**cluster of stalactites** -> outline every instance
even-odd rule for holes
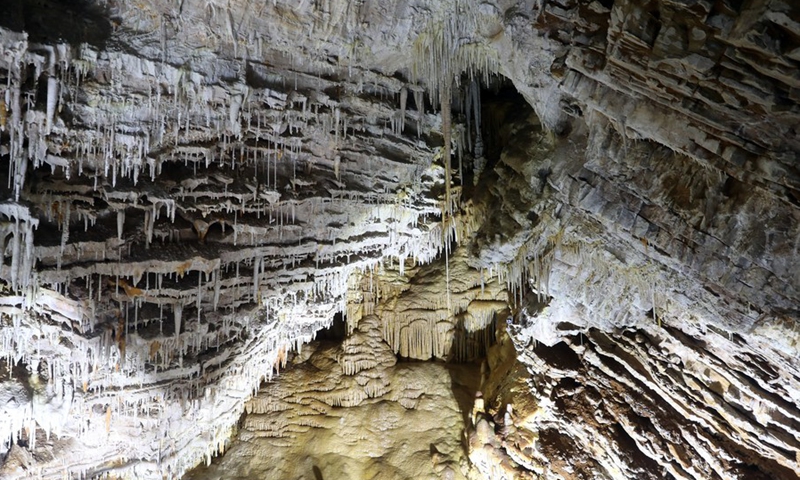
[[[403,268],[409,258],[415,263],[430,262],[466,231],[459,221],[449,217],[441,225],[427,219],[459,208],[450,194],[449,162],[445,208],[398,204],[390,192],[361,194],[344,190],[344,160],[338,156],[332,164],[339,191],[332,193],[331,207],[363,203],[371,206],[370,221],[385,216],[401,220],[382,243],[350,245],[333,231],[330,243],[299,248],[300,253],[278,257],[257,239],[277,230],[279,242],[289,237],[285,225],[295,226],[295,210],[306,209],[321,217],[325,208],[310,201],[281,199],[282,182],[288,178],[293,189],[304,186],[295,166],[304,146],[296,137],[280,135],[286,128],[291,135],[313,123],[333,136],[337,145],[352,133],[366,130],[336,105],[272,91],[257,92],[242,83],[206,85],[197,73],[120,52],[107,56],[87,46],[73,47],[66,45],[30,50],[22,36],[16,43],[6,40],[10,33],[0,29],[7,81],[0,85],[0,127],[10,133],[9,186],[16,202],[27,199],[43,206],[44,216],[61,231],[57,246],[34,245],[33,233],[40,221],[17,203],[2,204],[4,243],[0,249],[12,261],[0,273],[17,294],[0,298],[2,312],[12,318],[14,329],[2,329],[1,353],[11,363],[42,364],[51,383],[68,386],[86,401],[82,416],[95,404],[107,405],[102,414],[107,435],[114,427],[162,402],[178,400],[195,409],[195,399],[209,395],[206,384],[219,380],[222,389],[250,392],[282,366],[287,348],[297,349],[344,307],[346,280],[354,270],[369,271],[389,258]],[[155,242],[173,243],[157,227],[163,217],[174,223],[176,214],[190,220],[201,243],[214,221],[234,232],[234,241],[259,247],[252,258],[237,259],[125,262],[132,246],[125,242],[132,216],[143,216],[142,236],[148,248]],[[97,76],[99,69],[115,94],[98,99],[82,130],[67,129],[58,115],[84,83]],[[228,194],[235,180],[222,173],[208,173],[212,200],[223,200],[224,213],[235,213],[232,221],[206,217],[218,212],[203,210],[203,169],[234,170],[243,166],[253,171],[254,192]],[[193,167],[196,174],[173,194],[140,186],[141,174],[155,181],[167,161]],[[82,242],[69,238],[79,221],[88,232],[107,212],[116,217],[116,235],[101,242]],[[216,355],[197,365],[193,357],[208,351],[220,352],[238,341],[254,336],[261,339],[232,364],[226,355]],[[44,165],[65,178],[34,192],[24,179]],[[154,396],[143,387],[155,378],[184,379],[184,390]],[[32,68],[34,82],[45,82],[46,105],[40,109],[22,83]],[[408,89],[400,89],[400,113],[385,113],[393,133],[400,133],[405,122]],[[448,70],[471,73],[482,61],[459,46],[454,65],[472,65]],[[133,100],[124,95],[125,79],[158,85]],[[198,136],[197,128],[221,141],[218,148],[197,147],[184,141]],[[257,227],[237,222],[241,216],[267,217],[276,227]],[[101,213],[86,206],[101,196],[109,209]],[[366,364],[355,359],[342,368],[357,374]],[[220,431],[208,433],[212,450],[220,448]],[[138,190],[117,189],[120,177],[131,180]],[[157,461],[179,462],[166,451],[158,453]],[[276,114],[269,117],[253,107],[267,104]],[[408,86],[421,110],[422,90]],[[380,394],[380,384],[366,388],[368,397]],[[23,333],[34,325],[42,330],[36,337]],[[445,52],[437,46],[429,54],[441,58]],[[238,281],[241,267],[251,277]],[[459,149],[465,142],[454,129]],[[313,273],[304,260],[317,262]],[[94,181],[77,186],[83,176]],[[80,284],[78,299],[71,291]],[[447,35],[458,33],[452,24]],[[252,303],[253,311],[241,310]]]
[[[569,288],[571,297],[604,318],[613,318],[622,324],[646,311],[660,327],[669,301],[660,291],[659,285],[667,280],[659,280],[663,274],[652,261],[624,262],[607,251],[601,241],[589,242],[570,237],[564,228],[555,227],[550,232],[531,239],[521,246],[513,260],[505,264],[497,264],[485,269],[481,278],[493,279],[506,285],[513,305],[524,305],[526,292],[532,291],[537,302],[545,303],[565,288]],[[619,296],[610,296],[598,292],[619,291]]]
[[[2,203],[0,207],[0,217],[6,220],[0,224],[0,257],[3,261],[0,267],[0,277],[10,283],[13,292],[26,294],[20,300],[24,307],[30,302],[31,288],[35,286],[33,271],[34,265],[34,232],[40,221],[31,215],[27,207],[12,203]],[[4,263],[8,253],[10,257],[10,266]]]
[[[464,73],[470,81],[480,79],[488,84],[490,76],[499,70],[497,52],[477,36],[478,26],[478,13],[473,5],[457,4],[446,13],[443,19],[432,21],[423,29],[414,42],[414,62],[411,68],[412,81],[427,84],[433,103],[448,101],[442,88],[459,87],[461,78]]]
[[[394,352],[404,357],[422,360],[437,358],[452,361],[468,361],[482,356],[493,341],[497,314],[509,308],[505,284],[484,278],[481,271],[473,269],[466,265],[465,249],[460,248],[452,252],[447,266],[415,266],[405,273],[397,268],[380,272],[371,272],[350,280],[347,308],[348,331],[353,332],[363,317],[375,314],[380,318],[381,337]],[[450,274],[454,275],[452,285],[445,280]],[[450,294],[445,294],[445,288],[451,288]]]
[[[507,302],[493,300],[473,301],[462,311],[453,314],[448,311],[445,305],[436,310],[420,309],[402,312],[399,316],[386,311],[382,312],[383,328],[383,338],[397,354],[403,357],[424,360],[435,358],[458,362],[468,361],[481,357],[493,341],[497,313],[507,308]]]
[[[477,177],[482,171],[485,164],[480,131],[480,101],[477,80],[481,79],[488,84],[490,76],[498,71],[497,53],[476,35],[478,28],[478,14],[473,6],[457,3],[441,20],[430,22],[416,38],[414,45],[414,59],[411,69],[412,82],[426,84],[433,103],[441,105],[442,131],[444,143],[442,156],[445,168],[445,205],[443,217],[451,216],[451,160],[453,129],[451,105],[454,91],[460,91],[461,76],[465,74],[469,82],[463,95],[467,110],[474,106],[474,111],[467,111],[467,135],[469,147],[472,148],[471,133],[471,119],[473,112],[477,132],[474,151],[476,158],[474,169]],[[463,183],[463,171],[461,156],[464,141],[458,142],[459,161],[459,173]]]

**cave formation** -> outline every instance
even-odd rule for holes
[[[800,4],[789,0],[247,0],[3,0],[0,11],[0,478],[275,479],[795,479],[800,477],[800,41]]]

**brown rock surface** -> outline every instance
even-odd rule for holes
[[[0,429],[3,478],[57,478],[101,475],[173,479],[226,448],[247,405],[272,392],[299,390],[280,379],[261,390],[289,356],[343,312],[350,335],[335,358],[317,351],[321,378],[335,378],[351,425],[393,391],[390,372],[407,372],[394,358],[469,360],[488,352],[477,405],[456,405],[443,389],[435,397],[450,409],[449,438],[430,468],[456,462],[452,475],[560,478],[797,478],[800,474],[800,333],[800,171],[800,7],[786,0],[635,0],[445,1],[391,0],[288,2],[123,0],[78,2],[11,0],[0,20],[0,192]],[[352,436],[319,414],[319,429],[303,427],[303,435]],[[304,444],[284,438],[286,450],[302,456]],[[432,379],[444,375],[445,366],[426,364]],[[397,415],[407,406],[392,396]]]

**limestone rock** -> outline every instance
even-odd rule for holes
[[[380,339],[380,329],[375,317],[367,317],[360,322],[359,331],[339,346],[328,344],[311,345],[313,351],[308,361],[291,367],[282,373],[279,381],[264,386],[249,403],[237,440],[222,458],[192,472],[187,478],[198,480],[248,478],[255,474],[268,478],[343,478],[404,479],[454,479],[475,478],[469,468],[459,436],[451,434],[464,429],[461,405],[475,388],[474,366],[436,363],[396,363],[379,363],[380,353],[375,354],[374,363],[368,367],[362,360],[358,373],[346,372],[331,366],[352,354],[355,344],[381,348],[365,338]],[[382,390],[376,392],[371,386],[376,379],[381,379]]]
[[[0,392],[9,420],[0,420],[4,478],[110,477],[176,478],[231,446],[239,419],[266,392],[329,391],[312,404],[278,403],[293,420],[310,408],[315,426],[287,423],[239,432],[275,431],[359,438],[357,428],[337,430],[323,412],[344,406],[351,426],[386,398],[392,418],[419,413],[418,421],[431,426],[427,389],[448,406],[447,440],[437,427],[435,447],[398,456],[396,476],[432,473],[446,478],[477,474],[555,478],[798,478],[800,393],[797,326],[800,321],[800,224],[798,7],[790,1],[624,0],[457,1],[387,0],[253,3],[236,0],[10,1],[0,18]],[[393,355],[418,359],[469,360],[487,354],[480,378],[483,406],[474,407],[474,391],[460,404],[433,379],[444,379],[444,367],[436,363],[401,395],[392,387],[412,378]],[[303,353],[301,348],[342,313],[350,334],[343,346]],[[296,371],[319,370],[317,388],[271,380],[294,353]],[[301,444],[284,434],[282,447],[302,456]],[[304,463],[300,475],[331,474]],[[482,433],[462,421],[473,411]],[[474,446],[465,458],[451,442]]]

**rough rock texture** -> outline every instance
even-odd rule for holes
[[[475,357],[491,342],[491,320],[510,303],[512,322],[487,360],[486,376],[465,441],[474,467],[491,478],[796,478],[800,469],[799,265],[800,231],[800,106],[800,9],[783,0],[625,0],[280,2],[204,1],[17,2],[0,21],[0,129],[2,250],[0,433],[4,436],[2,476],[17,478],[108,474],[152,478],[177,477],[224,447],[250,398],[287,356],[343,311],[352,331],[373,312],[391,352],[420,359]],[[387,270],[394,293],[362,286]],[[351,367],[376,361],[368,347]],[[465,344],[466,330],[484,339],[460,350]]]
[[[128,470],[140,476],[178,475],[222,446],[242,411],[243,403],[265,377],[270,377],[286,349],[307,341],[343,307],[349,274],[370,269],[387,257],[430,261],[444,242],[440,227],[428,221],[441,211],[430,189],[442,176],[442,167],[432,167],[433,148],[422,137],[439,119],[412,107],[415,96],[401,95],[404,83],[388,75],[327,58],[322,46],[309,57],[293,55],[303,49],[277,28],[294,29],[295,23],[282,6],[272,6],[245,29],[241,24],[247,5],[231,8],[197,2],[182,17],[167,4],[106,5],[115,33],[104,43],[38,44],[17,33],[3,29],[3,153],[9,160],[3,230],[4,278],[2,353],[9,363],[23,362],[34,376],[41,373],[49,379],[38,398],[16,398],[18,411],[2,434],[6,440],[23,432],[31,448],[35,447],[34,431],[70,439],[82,453],[36,473],[41,475]],[[253,37],[255,32],[272,32],[274,40]],[[319,40],[303,34],[310,50]],[[197,48],[215,37],[220,44]],[[227,24],[229,36],[216,36]],[[412,126],[401,135],[405,120]]]
[[[376,314],[380,320],[382,336],[396,354],[403,358],[419,360],[439,359],[454,362],[467,362],[482,358],[493,340],[496,317],[508,309],[508,295],[504,284],[493,279],[488,279],[478,270],[469,267],[467,248],[458,248],[443,259],[418,267],[404,268],[402,273],[395,269],[385,269],[382,273],[362,279],[358,290],[350,290],[348,298],[347,322],[351,325],[358,322],[363,314]]]
[[[315,344],[296,357],[278,381],[262,388],[257,396],[246,403],[246,415],[235,443],[220,461],[194,471],[188,477],[193,479],[273,478],[463,479],[470,471],[460,436],[452,434],[464,429],[463,407],[470,403],[480,377],[474,374],[475,365],[445,365],[441,363],[397,363],[391,349],[381,338],[379,320],[374,316],[366,316],[360,322],[357,330],[341,345]]]

